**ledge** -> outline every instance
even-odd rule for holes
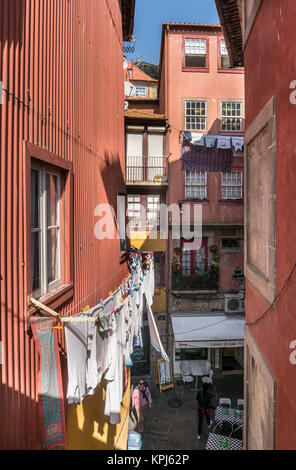
[[[37,299],[40,302],[54,310],[58,309],[62,305],[74,296],[74,285],[72,282],[71,284],[59,286],[58,288],[43,296]],[[28,315],[30,316],[39,310],[35,307],[29,307],[28,311]]]

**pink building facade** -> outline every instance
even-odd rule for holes
[[[192,230],[194,209],[196,205],[202,206],[202,244],[200,249],[188,250],[184,248],[185,239],[173,239],[171,230],[170,235],[167,261],[168,287],[170,294],[168,298],[168,310],[172,314],[200,312],[205,313],[215,311],[223,313],[225,306],[225,295],[233,294],[240,306],[238,311],[243,311],[239,298],[244,298],[240,291],[243,287],[243,229],[244,209],[243,188],[244,184],[243,163],[243,147],[235,150],[232,144],[236,141],[243,142],[244,130],[244,68],[230,68],[226,46],[221,27],[217,25],[209,25],[165,23],[162,28],[162,39],[160,57],[160,71],[159,88],[160,112],[166,115],[171,129],[167,139],[167,153],[169,157],[169,183],[167,195],[167,205],[175,204],[180,207],[185,203],[190,204],[190,222]],[[209,167],[184,166],[186,155],[184,151],[185,138],[191,140],[190,149],[204,152],[207,144],[198,146],[193,143],[214,135],[212,141],[217,149],[216,162],[221,156],[218,148],[222,136],[229,147],[227,171],[220,171],[219,166]],[[220,360],[216,370],[223,369],[223,354],[231,353],[220,349]],[[239,350],[238,366],[242,367],[242,351]],[[214,355],[213,350],[208,352],[209,360]],[[233,357],[237,357],[237,351],[232,351]]]

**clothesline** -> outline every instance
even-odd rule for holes
[[[63,322],[80,321],[98,322],[101,320],[98,318],[85,318],[81,319],[69,317],[69,313],[95,292],[105,283],[125,268],[123,268],[118,271],[112,276],[99,285],[96,289],[89,294],[78,303],[69,311],[62,317],[56,312],[32,297],[32,295],[29,299],[29,305],[33,305],[39,309],[43,310],[50,315],[56,317],[59,321]],[[104,307],[105,304],[116,295],[119,290],[133,277],[130,273],[129,276],[123,280],[123,282],[118,286],[116,290],[110,293],[110,295],[104,300],[100,300],[97,305]],[[148,261],[150,265],[150,258],[147,258],[141,265],[141,269]],[[133,264],[135,259],[134,257],[127,262],[131,266],[132,262]],[[122,300],[126,300],[128,293],[123,295]],[[121,306],[113,310],[119,310],[123,305]],[[148,267],[143,274],[147,271]],[[140,258],[137,256],[137,260]]]

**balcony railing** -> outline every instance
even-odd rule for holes
[[[155,157],[151,156],[147,157],[137,156],[127,156],[126,163],[126,181],[134,183],[141,182],[166,183],[168,180],[167,157]]]
[[[204,270],[196,270],[193,274],[188,276],[182,275],[182,269],[172,271],[172,289],[179,290],[193,290],[191,289],[200,290],[219,290],[219,269],[212,266]]]

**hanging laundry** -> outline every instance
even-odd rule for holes
[[[214,172],[223,171],[231,171],[232,165],[232,148],[230,145],[229,149],[222,148],[218,148],[218,145],[208,148],[204,146],[197,146],[184,140],[183,140],[181,160],[182,160],[182,171],[216,171]]]
[[[216,138],[215,136],[206,136],[205,139],[205,144],[207,148],[211,148],[214,147],[215,144],[217,139]]]
[[[107,382],[106,391],[105,408],[104,413],[106,416],[110,416],[110,424],[119,424],[120,422],[121,405],[123,394],[123,366],[124,368],[123,360],[125,341],[125,317],[123,311],[121,310],[114,319],[114,326],[112,331],[112,335],[110,339],[110,347],[112,351],[112,359],[109,368],[104,377]]]
[[[147,301],[147,309],[149,328],[150,335],[152,347],[153,346],[157,352],[159,352],[165,361],[169,361],[168,357],[161,342],[158,330],[155,321],[152,310]]]
[[[83,314],[79,314],[72,317],[76,319],[81,319],[81,321],[69,322],[64,324],[67,349],[68,381],[67,399],[69,404],[74,403],[80,403],[87,394],[86,374],[87,372],[87,352],[89,344],[88,339],[88,329],[91,322],[84,321],[87,315]]]
[[[231,149],[231,138],[228,136],[218,136],[217,139],[217,149]]]
[[[242,137],[232,137],[232,144],[234,151],[242,151],[244,146],[244,138]]]
[[[56,321],[56,318],[47,318],[31,317],[31,324],[33,335],[35,341],[40,355],[40,370],[38,376],[38,401],[42,426],[42,436],[45,449],[64,449],[66,442],[63,392],[59,352],[58,347],[57,338],[53,333],[53,327]]]
[[[205,136],[203,134],[199,133],[191,133],[191,143],[194,145],[198,145],[203,146],[205,142]]]

